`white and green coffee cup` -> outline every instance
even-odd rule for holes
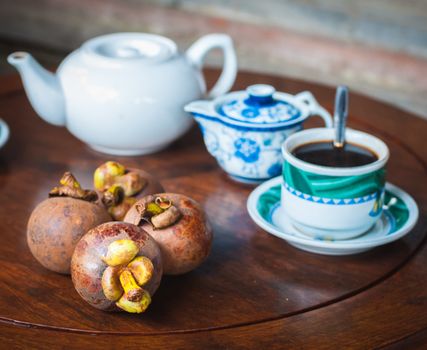
[[[308,163],[295,157],[292,153],[296,148],[308,143],[330,141],[334,139],[334,130],[327,128],[319,128],[305,130],[292,135],[282,144],[282,151],[284,158],[281,207],[297,229],[308,235],[321,239],[346,239],[360,235],[370,229],[381,216],[385,183],[385,168],[389,155],[389,150],[385,143],[376,137],[363,132],[350,129],[346,129],[346,141],[358,146],[369,149],[377,156],[377,160],[367,165],[351,167],[336,167],[324,166]]]

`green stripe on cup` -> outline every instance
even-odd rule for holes
[[[278,185],[271,188],[261,195],[257,203],[257,209],[260,214],[264,220],[269,221],[269,216],[271,208],[275,205],[280,202],[281,194],[281,185]]]
[[[385,168],[366,174],[354,176],[332,176],[315,174],[299,169],[285,160],[283,170],[283,177],[286,183],[291,187],[305,194],[323,198],[340,199],[356,198],[365,196],[374,193],[383,191],[385,183]]]

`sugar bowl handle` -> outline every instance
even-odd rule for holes
[[[329,112],[320,105],[309,91],[305,91],[295,95],[295,96],[297,100],[303,103],[308,106],[310,116],[319,116],[323,119],[326,128],[331,128],[333,125],[332,118]]]
[[[222,50],[224,55],[224,62],[222,72],[218,80],[211,90],[207,94],[207,98],[214,98],[228,92],[232,86],[235,80],[237,72],[237,60],[232,40],[228,35],[222,34],[209,34],[199,39],[187,50],[186,55],[190,62],[196,67],[200,69],[202,68],[206,54],[211,50],[215,48],[218,48]]]

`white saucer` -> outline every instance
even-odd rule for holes
[[[280,204],[282,178],[279,176],[268,181],[257,187],[250,195],[247,202],[247,207],[249,214],[256,224],[271,234],[283,239],[293,246],[306,251],[327,255],[347,255],[359,253],[397,240],[409,233],[416,223],[418,218],[418,208],[412,197],[401,189],[389,183],[386,184],[386,195],[382,214],[379,220],[369,231],[362,235],[348,240],[324,240],[307,236],[296,229],[292,224]]]
[[[4,120],[0,119],[0,148],[6,143],[9,137],[9,128],[7,124],[6,124]]]

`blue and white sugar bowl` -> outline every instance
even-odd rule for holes
[[[203,100],[194,101],[185,106],[185,111],[190,112],[198,123],[202,131],[207,150],[216,158],[220,166],[236,181],[248,183],[257,183],[279,175],[282,167],[281,145],[288,136],[302,129],[304,121],[311,116],[318,115],[323,119],[326,127],[332,127],[332,119],[329,113],[319,105],[312,94],[307,91],[294,95],[275,91],[274,87],[264,84],[250,85],[245,91],[230,92],[211,101]]]

